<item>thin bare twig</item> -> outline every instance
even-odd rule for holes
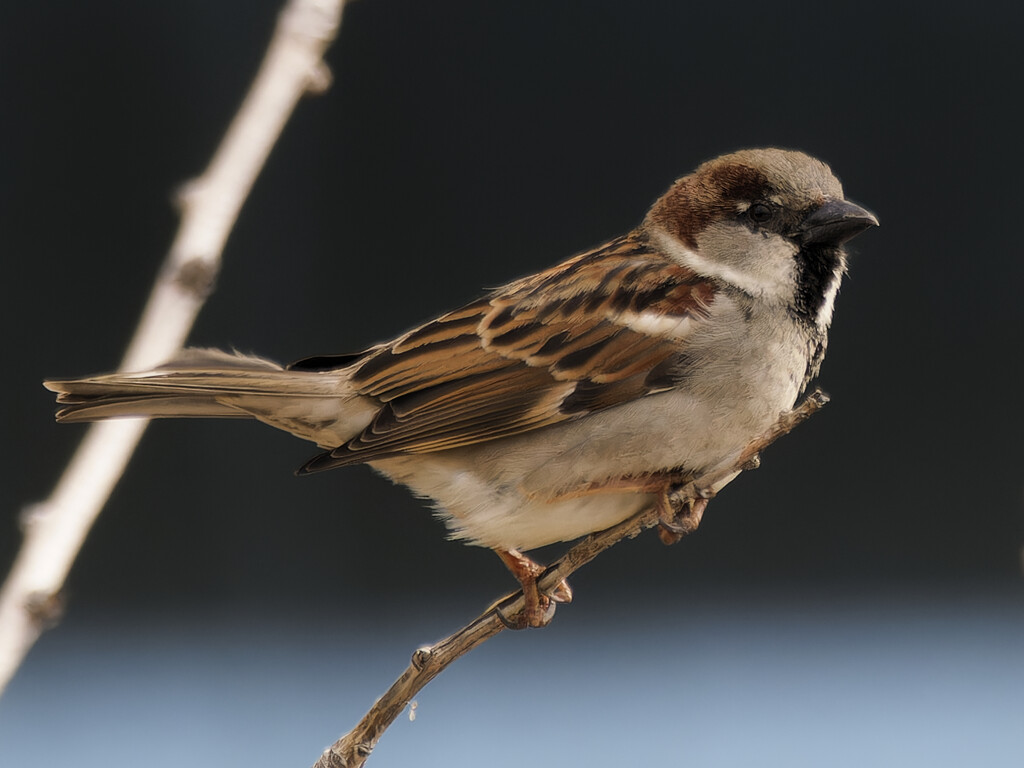
[[[521,591],[496,603],[467,625],[437,643],[416,650],[407,669],[377,701],[355,727],[325,750],[313,768],[361,768],[383,734],[419,691],[457,659],[514,623],[508,620],[521,614],[526,604]],[[752,443],[731,463],[676,489],[670,494],[669,501],[676,516],[672,528],[677,537],[691,533],[699,526],[705,505],[700,503],[740,472],[757,466],[760,452],[780,437],[789,432],[824,406],[829,398],[817,389],[795,409],[782,415],[772,428]],[[614,527],[585,537],[548,568],[538,581],[540,591],[548,593],[578,569],[615,544],[663,522],[663,512],[652,506]],[[551,602],[548,618],[553,614],[555,603]]]
[[[302,94],[323,91],[330,83],[322,55],[338,32],[344,0],[290,0],[279,16],[276,30],[251,89],[204,174],[185,186],[180,198],[183,219],[121,366],[121,370],[138,370],[160,364],[181,348],[195,319],[213,287],[225,242],[255,179]],[[0,594],[0,694],[42,631],[60,616],[60,590],[85,537],[124,470],[148,422],[143,419],[92,424],[50,498],[27,509],[23,515],[24,542]]]

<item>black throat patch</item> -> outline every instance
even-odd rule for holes
[[[795,301],[793,312],[800,320],[817,327],[818,314],[825,302],[827,292],[846,272],[846,258],[842,249],[834,246],[804,246],[795,256],[797,268],[797,283]]]

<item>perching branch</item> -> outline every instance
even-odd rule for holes
[[[305,93],[324,91],[331,81],[322,56],[338,32],[344,0],[290,0],[279,16],[276,31],[250,90],[205,172],[186,186],[180,196],[181,224],[121,365],[121,370],[141,370],[162,363],[181,348],[197,315],[213,287],[225,242],[258,174],[296,104]],[[0,694],[41,632],[60,617],[60,590],[88,532],[124,470],[148,422],[143,419],[92,424],[50,498],[25,510],[23,516],[24,542],[0,595]]]
[[[467,625],[437,643],[416,650],[407,669],[377,701],[355,727],[326,750],[315,764],[313,768],[361,768],[383,734],[419,691],[457,659],[515,622],[524,609],[525,602],[521,591],[496,603]],[[747,447],[732,463],[673,490],[667,498],[675,518],[670,521],[671,541],[697,530],[707,501],[716,490],[740,472],[757,466],[760,452],[811,416],[827,403],[829,397],[817,390],[795,409],[782,415],[773,427]],[[664,510],[654,506],[611,528],[585,537],[548,568],[537,582],[542,593],[548,593],[578,569],[621,540],[634,537],[645,530],[666,522]],[[549,619],[556,607],[553,600],[549,607]]]

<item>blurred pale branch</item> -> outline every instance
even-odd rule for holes
[[[539,578],[538,586],[542,593],[550,593],[572,573],[621,540],[634,537],[646,529],[657,526],[664,542],[673,543],[697,529],[707,503],[715,491],[742,471],[758,466],[760,452],[780,437],[786,434],[819,410],[829,399],[817,389],[795,409],[782,415],[769,431],[749,445],[734,461],[721,468],[674,489],[661,504],[643,511],[616,526],[586,537],[572,547]],[[525,600],[521,591],[497,602],[471,622],[451,635],[433,644],[416,650],[408,667],[352,730],[339,739],[321,755],[313,768],[361,768],[383,734],[419,691],[457,659],[505,629],[523,624],[517,620],[525,610]],[[550,620],[556,606],[551,601],[546,619]]]
[[[214,284],[224,244],[260,170],[302,95],[325,90],[331,81],[322,56],[336,36],[345,0],[290,0],[280,14],[273,38],[250,90],[204,174],[187,184],[180,195],[181,224],[121,365],[121,370],[135,370],[155,366],[179,351]],[[140,420],[101,422],[91,426],[49,499],[26,509],[23,515],[24,542],[0,594],[0,694],[42,631],[59,618],[63,583],[90,529],[125,468],[148,422]]]

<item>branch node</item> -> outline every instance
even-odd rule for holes
[[[196,256],[187,261],[179,267],[174,278],[174,283],[185,292],[200,300],[204,300],[211,294],[214,289],[218,272],[216,264],[209,260]]]
[[[50,629],[58,624],[64,613],[65,601],[61,592],[53,592],[37,591],[28,595],[25,600],[24,607],[32,622],[38,626],[41,630]]]
[[[345,768],[349,764],[345,757],[344,748],[340,746],[336,743],[324,751],[313,768]]]
[[[193,178],[181,183],[173,190],[171,198],[171,204],[177,213],[183,217],[186,212],[195,207],[201,195],[201,191],[204,186],[200,178]]]
[[[817,388],[807,397],[807,401],[800,407],[807,407],[807,403],[813,404],[813,410],[816,410],[828,403],[831,399],[829,395],[819,388]]]
[[[412,653],[411,663],[417,671],[422,671],[431,660],[434,652],[432,646],[422,646]]]
[[[331,86],[333,82],[333,74],[329,66],[322,61],[319,61],[313,66],[308,74],[305,90],[306,95],[317,96],[326,92]]]

